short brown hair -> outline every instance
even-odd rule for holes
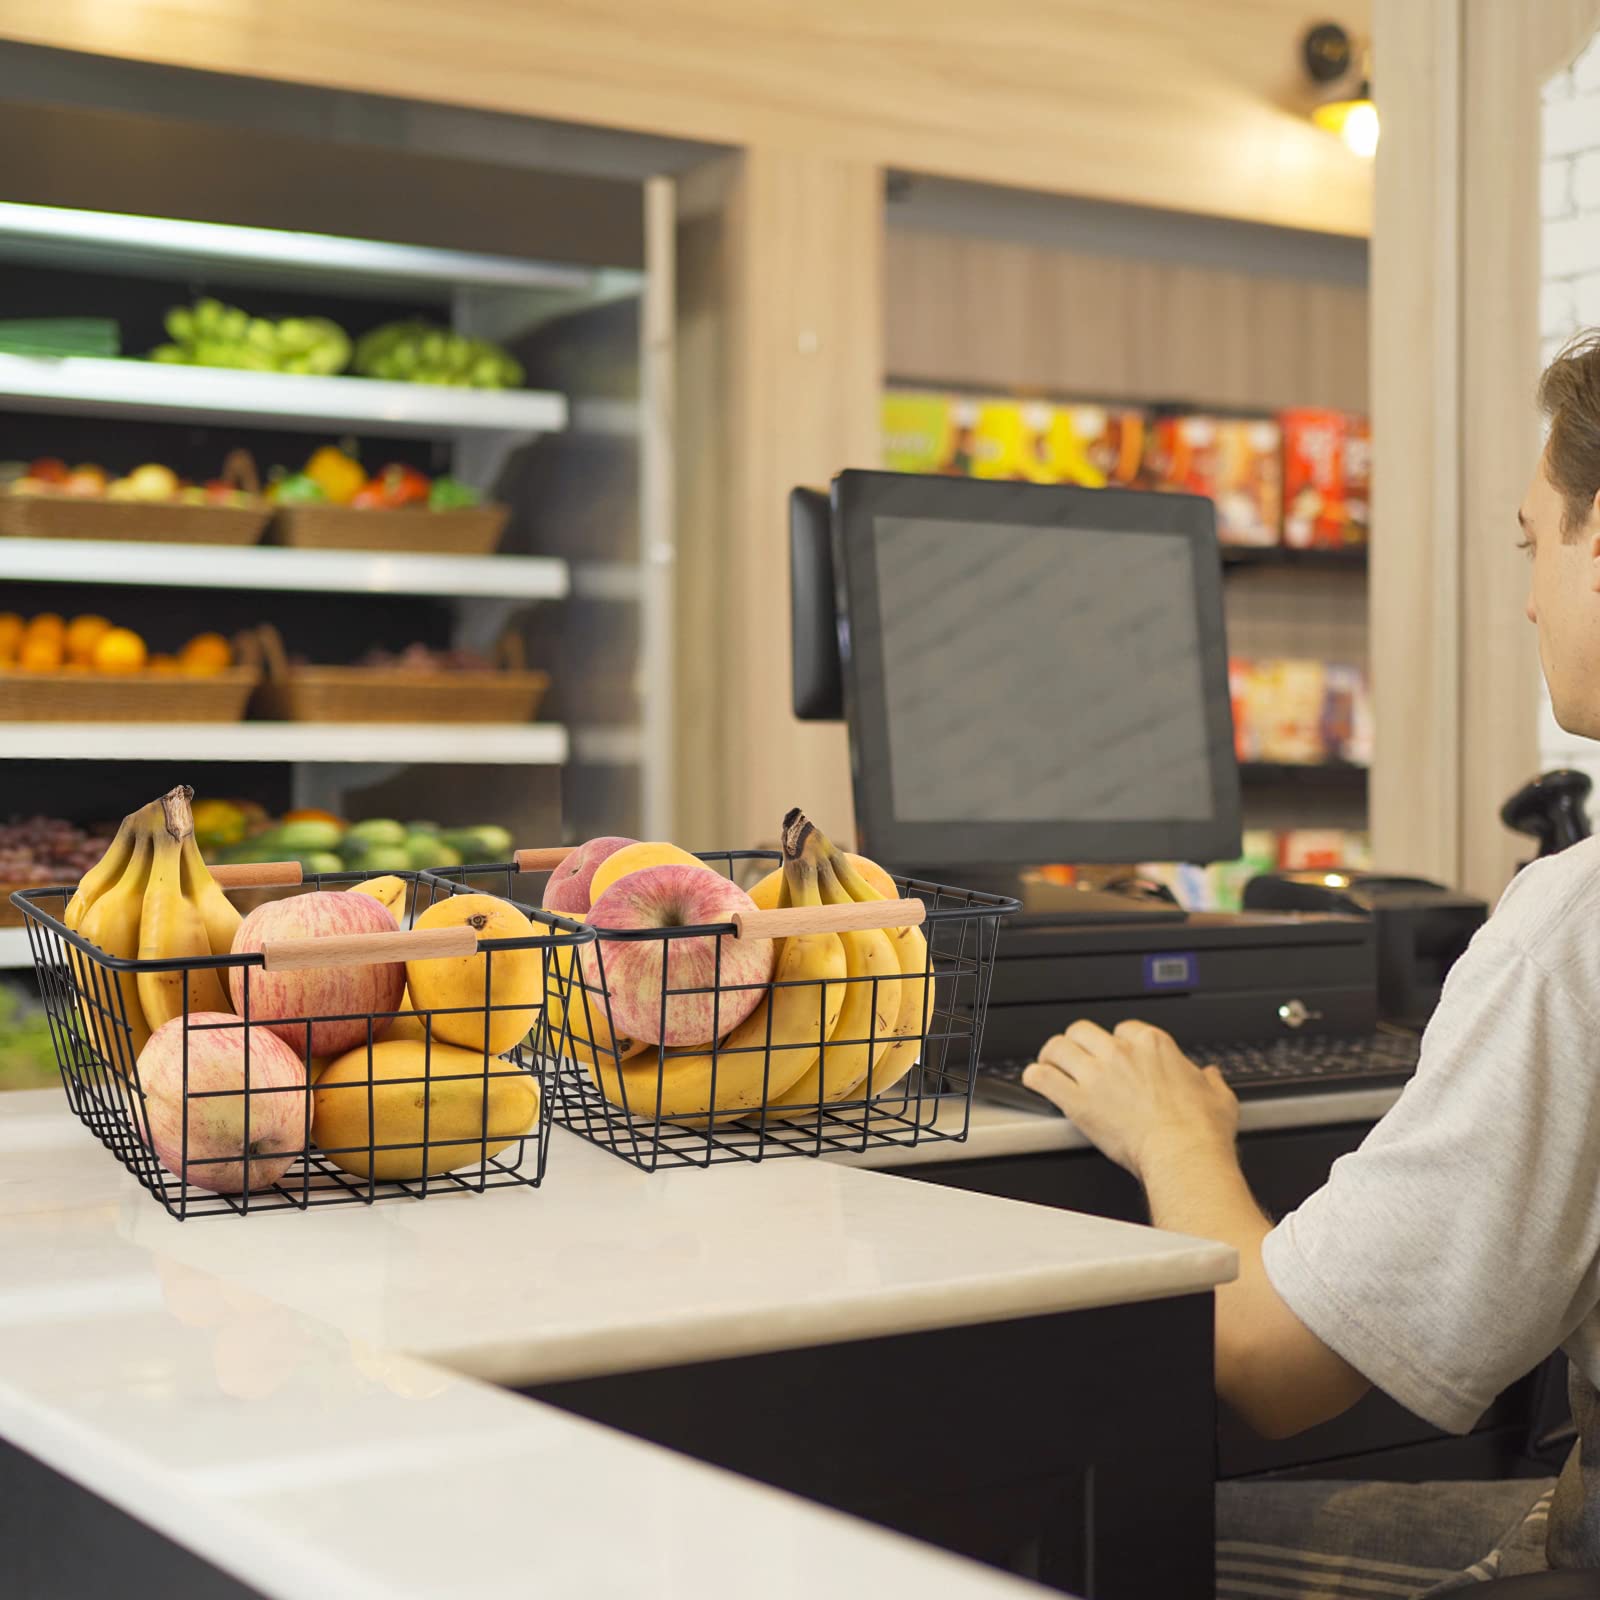
[[[1542,374],[1538,391],[1538,404],[1551,423],[1544,457],[1548,478],[1564,498],[1563,536],[1570,536],[1587,521],[1600,487],[1600,329],[1591,329],[1569,341]]]

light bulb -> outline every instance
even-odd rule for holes
[[[1380,134],[1380,121],[1375,105],[1369,101],[1359,101],[1350,106],[1340,130],[1340,138],[1353,153],[1364,158],[1373,158],[1378,146]]]

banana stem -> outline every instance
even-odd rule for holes
[[[176,842],[181,843],[194,834],[191,803],[195,792],[190,785],[179,785],[170,790],[159,802],[162,809],[165,830]]]

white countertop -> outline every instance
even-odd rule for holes
[[[932,1597],[1006,1593],[1007,1580],[475,1381],[523,1383],[1201,1291],[1235,1275],[1235,1253],[1221,1245],[801,1159],[648,1176],[558,1130],[545,1187],[176,1223],[77,1123],[55,1090],[0,1097],[0,1435],[269,1595],[424,1596],[470,1593],[489,1581],[566,1596],[657,1593],[693,1600],[748,1591],[752,1569],[779,1594],[824,1582],[847,1594],[891,1584]]]
[[[856,1154],[828,1155],[829,1161],[881,1171],[917,1165],[1091,1148],[1090,1140],[1069,1120],[1051,1111],[1031,1113],[979,1100],[974,1103],[967,1140],[936,1140],[903,1147],[886,1147]],[[1247,1133],[1356,1122],[1375,1122],[1389,1110],[1401,1093],[1399,1086],[1247,1099],[1241,1102],[1240,1133]],[[952,1101],[940,1104],[941,1115],[948,1110],[959,1116],[959,1105]]]

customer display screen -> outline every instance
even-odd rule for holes
[[[873,522],[893,815],[899,822],[1201,821],[1213,815],[1213,779],[1191,539],[1178,535],[880,515]]]

